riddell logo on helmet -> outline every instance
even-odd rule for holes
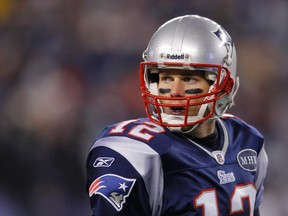
[[[175,54],[171,55],[172,54],[167,54],[166,58],[169,59],[184,59],[184,54],[179,55]]]

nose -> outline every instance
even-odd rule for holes
[[[185,89],[183,83],[182,84],[181,80],[179,80],[175,79],[171,87],[171,90],[170,95],[173,97],[180,97],[185,96]]]

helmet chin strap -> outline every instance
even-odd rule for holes
[[[199,125],[200,124],[196,124],[192,126],[191,127],[189,130],[185,130],[184,132],[183,127],[167,127],[170,131],[180,133],[187,134],[191,132],[196,129]]]
[[[165,122],[167,122],[177,124],[177,123],[180,124],[184,122],[184,117],[182,116],[168,115],[170,114],[161,113],[162,120]],[[195,122],[203,118],[203,117],[208,106],[208,104],[202,104],[200,108],[197,115],[195,116],[188,116],[188,122]],[[191,132],[196,129],[199,125],[200,124],[193,124],[195,125],[191,125],[191,128],[187,130],[182,130],[185,128],[183,127],[168,127],[169,130],[173,132],[178,132],[182,133],[187,134]]]

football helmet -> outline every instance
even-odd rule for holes
[[[146,113],[152,122],[171,128],[181,128],[187,126],[194,126],[209,119],[214,119],[222,116],[233,103],[233,99],[237,91],[239,85],[239,81],[236,72],[237,59],[235,46],[229,34],[217,23],[207,18],[196,15],[187,15],[185,16],[177,17],[163,24],[154,34],[150,40],[147,48],[143,53],[143,62],[140,63],[140,82],[142,97],[144,101]],[[211,85],[208,92],[199,93],[181,97],[164,96],[160,94],[158,89],[159,75],[159,70],[164,70],[166,69],[173,69],[188,70],[192,73],[196,71],[203,71],[206,79],[210,81]],[[183,110],[183,115],[175,115],[164,113],[164,107],[176,107]],[[189,116],[188,112],[189,108],[197,106],[199,110],[197,115]]]

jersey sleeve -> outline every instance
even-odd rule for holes
[[[264,191],[264,180],[266,176],[268,164],[268,158],[266,153],[264,143],[263,146],[261,150],[257,159],[257,165],[256,180],[255,184],[258,190],[256,200],[255,206],[256,210],[260,205],[263,197]]]
[[[92,216],[101,215],[140,215],[138,216],[158,215],[157,211],[160,200],[159,195],[160,189],[156,190],[157,187],[150,182],[159,183],[161,189],[161,182],[159,176],[161,168],[160,156],[154,153],[146,144],[126,137],[106,137],[96,141],[93,145],[89,153],[86,164],[87,176],[87,191],[89,195],[92,212]]]

